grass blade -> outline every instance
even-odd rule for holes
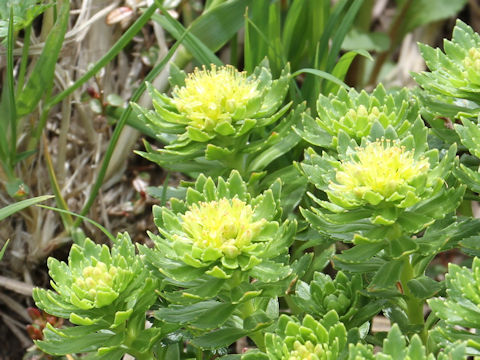
[[[3,258],[5,251],[8,245],[10,240],[8,238],[6,242],[0,251],[0,261]]]
[[[36,197],[20,201],[9,205],[0,209],[0,220],[2,220],[15,213],[25,208],[38,203],[54,197],[51,195],[44,195],[42,196]]]
[[[326,67],[326,71],[330,72],[333,68],[337,59],[342,44],[345,37],[347,33],[351,28],[354,20],[364,0],[355,0],[350,6],[344,17],[343,17],[339,27],[338,27],[332,40],[331,48],[328,55]]]
[[[9,123],[10,131],[10,140],[9,144],[11,149],[7,150],[9,154],[8,159],[8,165],[12,170],[15,165],[16,151],[16,142],[17,136],[16,132],[17,122],[17,118],[15,101],[13,65],[14,32],[13,21],[14,23],[13,12],[13,6],[10,7],[10,15],[8,29],[7,61],[7,89],[8,101],[10,124]]]
[[[222,66],[223,62],[205,45],[194,35],[189,32],[187,33],[185,27],[171,16],[167,11],[163,11],[164,15],[153,14],[152,19],[158,23],[170,33],[174,38],[179,39],[183,34],[189,34],[185,36],[184,44],[187,49],[192,55],[196,59],[203,64],[214,64],[218,66]]]
[[[68,207],[62,195],[61,196],[61,191],[55,174],[53,164],[50,155],[48,147],[48,141],[45,135],[43,137],[45,162],[46,163],[51,185],[55,196],[57,206],[64,210],[68,210]],[[60,215],[62,219],[65,228],[69,230],[73,224],[73,220],[71,216],[67,216],[68,214],[61,213]]]
[[[17,103],[17,111],[19,116],[23,116],[32,112],[41,99],[45,94],[45,88],[51,88],[53,85],[54,73],[59,54],[62,47],[69,20],[69,2],[64,1],[60,12],[56,22],[46,39],[43,50],[35,65],[31,74],[24,88],[20,90]]]
[[[194,35],[206,46],[213,51],[217,51],[233,37],[243,24],[243,14],[245,13],[245,9],[253,3],[253,0],[234,0],[232,1],[224,2],[213,9],[207,12],[195,20],[190,27],[190,32]]]
[[[95,226],[105,234],[111,241],[115,241],[115,237],[104,227],[100,224],[86,217],[68,210],[62,209],[57,208],[44,205],[37,205],[40,207],[54,211],[58,212],[62,214],[66,214],[72,216],[74,216],[82,220],[84,220],[90,223]]]
[[[347,89],[351,88],[350,87],[342,81],[333,75],[327,72],[320,70],[308,68],[304,68],[306,69],[301,69],[295,72],[290,76],[295,77],[303,73],[309,73],[332,82],[339,86],[344,87]]]
[[[153,4],[140,16],[110,49],[97,63],[70,87],[49,100],[46,107],[49,109],[54,105],[58,103],[84,84],[100,70],[114,59],[120,52],[133,38],[150,19],[157,8],[155,4]]]

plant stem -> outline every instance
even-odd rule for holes
[[[29,55],[30,40],[31,30],[31,24],[24,28],[24,37],[21,62],[18,78],[17,85],[17,95],[21,92],[23,88],[24,82],[27,66]]]
[[[243,320],[255,313],[256,309],[254,303],[253,304],[254,299],[250,299],[239,306],[240,316]],[[248,335],[250,338],[261,351],[266,351],[264,336],[263,332],[259,330]]]
[[[196,359],[199,360],[203,360],[203,351],[199,348],[198,347],[195,351],[196,355]]]
[[[423,313],[423,309],[424,301],[415,297],[411,292],[407,284],[411,280],[415,278],[413,267],[410,261],[410,257],[408,255],[404,257],[404,264],[400,280],[403,290],[404,295],[406,296],[407,310],[407,314],[409,321],[412,325],[422,325],[422,330],[419,334],[424,344],[426,344],[427,337],[427,333],[425,327],[425,322]]]

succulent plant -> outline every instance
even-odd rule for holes
[[[460,20],[457,20],[453,33],[452,41],[444,40],[444,53],[439,49],[434,49],[426,45],[421,44],[420,49],[423,57],[430,71],[414,74],[413,77],[424,90],[421,94],[427,111],[439,116],[447,116],[454,117],[458,114],[477,116],[480,112],[480,77],[478,71],[480,67],[480,36],[469,26]]]
[[[327,96],[320,94],[317,103],[318,118],[314,119],[307,114],[303,115],[301,126],[296,128],[297,133],[305,140],[314,145],[334,149],[338,146],[338,133],[343,132],[359,143],[363,137],[368,136],[374,123],[384,128],[393,127],[399,136],[405,135],[419,116],[419,107],[405,88],[400,91],[387,93],[381,84],[370,94],[364,91],[359,93],[354,89],[347,90],[340,88],[337,93]]]
[[[338,315],[332,310],[326,314],[321,321],[317,321],[310,315],[306,315],[301,322],[293,316],[281,315],[278,321],[275,333],[265,333],[265,352],[248,352],[242,356],[242,360],[302,360],[306,359],[317,360],[330,360],[339,359],[341,353],[345,350],[347,342],[347,335],[346,330],[343,324],[339,322]]]
[[[154,291],[157,283],[148,274],[135,252],[135,248],[127,233],[118,235],[111,250],[105,245],[99,245],[86,238],[82,246],[75,244],[71,248],[67,264],[51,257],[48,261],[49,273],[52,279],[51,284],[54,291],[37,288],[33,290],[33,297],[38,307],[50,314],[62,318],[68,318],[71,323],[79,326],[63,328],[55,328],[47,323],[44,332],[44,339],[35,343],[42,350],[52,354],[60,355],[73,353],[92,352],[121,355],[127,353],[141,357],[140,352],[130,347],[139,336],[146,344],[160,334],[160,330],[150,331],[145,335],[145,312],[153,303],[157,296]]]
[[[292,271],[286,263],[288,259],[288,248],[292,242],[296,229],[296,223],[291,221],[280,222],[281,209],[279,205],[280,182],[274,183],[271,188],[254,198],[247,192],[246,185],[238,172],[233,171],[227,181],[220,177],[216,186],[213,180],[202,175],[198,177],[195,185],[187,190],[186,200],[171,199],[171,208],[154,206],[153,210],[155,223],[159,229],[160,235],[149,234],[155,244],[155,249],[141,248],[141,252],[145,254],[147,260],[165,276],[175,281],[185,282],[204,279],[208,284],[218,284],[208,293],[210,298],[214,298],[224,285],[232,290],[242,283],[249,283],[251,278],[267,282],[277,281],[288,276]],[[186,297],[194,295],[188,289],[183,289],[182,294]]]
[[[171,97],[162,94],[148,84],[148,89],[152,99],[154,110],[148,110],[135,105],[140,117],[154,132],[171,134],[172,139],[164,148],[156,150],[146,143],[146,152],[138,152],[139,154],[163,167],[182,172],[199,172],[215,175],[228,175],[232,169],[238,169],[245,177],[256,171],[261,171],[272,161],[285,153],[298,143],[300,138],[290,128],[305,108],[303,104],[286,119],[279,121],[287,111],[291,104],[281,107],[288,89],[288,83],[290,78],[288,65],[282,72],[279,79],[273,80],[268,63],[265,59],[250,76],[230,66],[196,69],[188,75],[178,72],[178,76],[172,77],[175,82]]]
[[[359,275],[355,275],[349,278],[342,271],[338,271],[334,280],[329,275],[317,272],[315,272],[312,281],[308,284],[302,281],[297,282],[295,293],[291,298],[299,308],[306,313],[320,318],[331,310],[335,310],[342,322],[346,325],[358,311],[361,311],[364,297],[360,293],[363,289],[363,281]]]
[[[400,329],[397,324],[394,323],[383,343],[383,350],[374,352],[372,345],[365,345],[361,343],[353,344],[349,344],[349,352],[347,360],[431,360],[466,359],[465,348],[464,344],[458,343],[450,346],[436,356],[431,353],[427,353],[426,349],[418,335],[414,335],[410,340],[408,344]]]
[[[337,146],[338,158],[325,153],[321,157],[312,149],[307,149],[301,169],[310,182],[327,195],[329,201],[319,200],[314,195],[310,196],[321,207],[308,210],[302,209],[302,215],[319,230],[331,234],[348,233],[355,236],[354,242],[369,242],[382,241],[398,234],[399,229],[403,233],[414,234],[437,219],[454,210],[460,204],[465,187],[446,189],[443,181],[450,172],[455,161],[456,148],[453,144],[440,161],[438,149],[428,150],[427,139],[427,130],[418,119],[412,128],[412,134],[400,139],[392,128],[385,130],[377,126],[373,128],[369,137],[363,139],[359,147],[354,140],[342,135]],[[343,240],[352,241],[351,237],[340,236]],[[438,207],[438,203],[443,207],[441,211]],[[440,198],[448,201],[438,202]]]
[[[54,4],[45,4],[39,0],[10,0],[0,2],[0,38],[6,37],[8,32],[8,25],[11,5],[13,12],[13,23],[14,31],[19,31],[31,24],[34,19],[48,8]]]
[[[466,118],[462,117],[462,124],[454,124],[454,128],[459,137],[462,144],[467,148],[471,155],[480,158],[480,144],[477,142],[480,135],[480,128],[478,123],[471,121]],[[460,163],[459,167],[454,169],[455,175],[474,192],[480,192],[480,167],[476,164],[473,166],[466,166],[470,164],[467,164]]]
[[[480,355],[480,337],[477,332],[480,328],[480,298],[479,294],[480,284],[480,258],[474,257],[471,269],[451,263],[450,262],[446,276],[446,298],[436,298],[427,300],[434,314],[443,321],[435,328],[431,336],[444,346],[459,340],[467,342],[467,352],[471,355]],[[476,329],[475,334],[468,329]]]

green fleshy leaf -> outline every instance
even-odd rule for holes
[[[407,284],[408,288],[415,297],[419,299],[428,299],[436,295],[440,291],[444,288],[443,284],[436,281],[429,277],[425,276],[421,276],[411,280]]]

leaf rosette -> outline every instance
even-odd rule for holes
[[[467,115],[478,115],[480,103],[480,36],[469,26],[460,20],[457,20],[453,33],[452,40],[444,40],[444,53],[439,48],[435,49],[420,43],[420,51],[430,71],[413,74],[414,79],[425,90],[421,95],[426,106],[427,111],[436,113],[440,116],[456,116],[460,113]]]
[[[394,323],[383,343],[383,349],[375,352],[373,346],[360,343],[349,345],[349,349],[348,360],[392,360],[396,359],[413,360],[431,360],[466,359],[465,349],[465,345],[461,343],[452,344],[446,348],[436,356],[432,353],[428,353],[419,336],[415,334],[408,343],[397,324]]]
[[[360,146],[353,140],[341,134],[337,148],[338,158],[324,152],[320,157],[312,148],[306,151],[304,161],[301,165],[301,170],[312,184],[327,195],[328,201],[318,199],[314,194],[308,194],[320,207],[309,210],[302,209],[302,213],[310,223],[319,230],[334,236],[345,232],[350,235],[339,237],[343,240],[351,241],[351,235],[355,233],[355,242],[365,241],[370,242],[389,238],[389,231],[396,232],[390,236],[394,238],[402,234],[412,235],[454,210],[459,204],[465,190],[464,186],[446,189],[445,180],[456,161],[455,157],[456,149],[455,145],[445,152],[441,161],[438,149],[428,149],[427,140],[427,130],[418,119],[413,126],[411,134],[400,139],[391,126],[385,130],[378,127],[373,128],[369,137],[363,139]]]
[[[306,315],[301,322],[293,316],[281,315],[278,321],[276,333],[265,333],[265,345],[266,349],[265,353],[257,351],[249,352],[242,356],[242,360],[301,360],[305,359],[320,360],[328,360],[339,359],[341,354],[345,349],[347,342],[347,333],[344,325],[340,322],[336,313],[332,310],[324,316],[321,321],[317,321],[310,315]]]
[[[419,108],[417,103],[413,101],[407,89],[387,93],[384,87],[380,84],[370,95],[365,91],[358,92],[354,89],[346,90],[341,87],[336,94],[320,95],[317,101],[317,110],[318,116],[315,120],[307,114],[303,115],[301,126],[295,129],[302,138],[311,144],[322,147],[336,149],[338,142],[338,134],[343,131],[351,138],[359,142],[364,137],[368,136],[374,123],[381,125],[385,129],[390,126],[394,128],[399,136],[405,135],[419,116],[418,112]]]
[[[446,298],[439,298],[429,299],[428,303],[435,315],[442,320],[433,332],[432,336],[443,344],[449,344],[459,340],[467,340],[467,350],[470,355],[478,355],[480,352],[480,337],[478,333],[480,326],[480,259],[475,257],[472,264],[472,269],[465,267],[461,267],[453,263],[449,263],[448,272],[446,275]],[[475,333],[471,333],[470,329],[477,329]]]
[[[154,206],[153,210],[155,223],[161,235],[149,234],[155,244],[155,249],[141,248],[147,260],[165,276],[176,282],[206,281],[196,289],[182,290],[182,295],[189,293],[194,298],[208,286],[210,291],[203,298],[214,298],[225,283],[230,290],[243,283],[249,285],[250,277],[260,282],[273,282],[286,278],[292,271],[288,264],[288,249],[292,242],[296,229],[296,223],[291,221],[280,222],[281,210],[279,204],[280,182],[276,182],[266,191],[253,199],[247,191],[246,185],[238,172],[233,171],[227,181],[220,177],[216,186],[213,180],[202,175],[198,177],[194,187],[188,188],[185,201],[171,198],[171,209],[164,207]]]
[[[129,295],[126,291],[134,283],[141,266],[139,262],[139,258],[135,256],[135,249],[127,234],[117,236],[115,244],[110,251],[106,245],[96,244],[87,238],[82,246],[75,244],[71,247],[68,260],[68,264],[51,257],[48,260],[49,273],[52,279],[51,286],[55,291],[36,288],[34,292],[34,299],[39,307],[53,315],[63,317],[68,314],[71,322],[83,324],[81,318],[91,310],[106,308],[116,301]],[[93,323],[94,319],[85,319],[85,323]],[[108,314],[108,309],[103,310]]]
[[[176,171],[208,173],[218,175],[228,173],[235,168],[242,173],[263,170],[264,166],[286,152],[298,143],[299,137],[290,129],[297,116],[292,115],[283,120],[279,121],[288,110],[292,103],[282,106],[287,92],[290,77],[288,64],[277,79],[273,79],[266,59],[249,76],[229,65],[221,67],[211,65],[210,69],[195,69],[193,73],[186,75],[177,69],[176,75],[171,77],[173,89],[170,97],[161,93],[148,84],[148,88],[153,104],[154,110],[148,110],[134,104],[142,120],[157,134],[169,134],[166,144],[164,148],[156,150],[146,143],[146,152],[137,152],[142,156],[162,166]],[[278,147],[274,156],[270,152],[266,164],[255,164],[255,159],[269,150],[274,146]],[[305,110],[302,104],[300,111]]]
[[[156,282],[151,278],[137,255],[129,236],[125,233],[117,236],[110,251],[106,245],[96,244],[87,238],[82,245],[74,244],[69,253],[68,263],[61,262],[52,257],[48,259],[49,273],[52,279],[51,284],[53,290],[34,288],[33,297],[38,307],[48,313],[63,318],[68,318],[71,323],[79,326],[60,328],[54,328],[48,324],[44,332],[45,337],[43,341],[37,342],[37,346],[48,353],[57,355],[88,352],[96,352],[121,357],[124,353],[138,354],[124,343],[132,344],[137,336],[142,338],[145,344],[159,336],[160,332],[154,329],[145,334],[145,311],[153,304],[157,297],[155,292]]]
[[[339,270],[333,280],[329,275],[323,273],[315,272],[312,281],[308,284],[302,281],[297,282],[295,293],[292,298],[296,305],[306,313],[318,317],[322,317],[331,310],[335,310],[341,320],[347,327],[350,320],[360,311],[366,300],[360,293],[363,289],[363,283],[362,279],[358,274],[349,277]]]

